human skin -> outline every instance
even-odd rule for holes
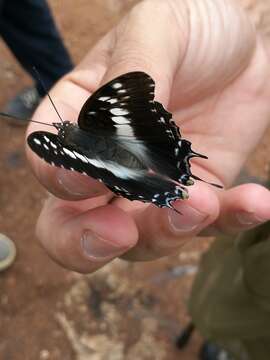
[[[209,160],[198,159],[192,162],[192,172],[209,181],[223,184],[226,189],[220,190],[200,182],[188,188],[190,196],[188,200],[175,202],[174,205],[183,215],[168,209],[163,209],[117,197],[93,179],[45,164],[27,146],[27,155],[35,175],[51,194],[43,207],[37,226],[37,235],[44,247],[53,259],[67,268],[84,273],[91,273],[120,255],[129,260],[141,261],[152,260],[180,251],[182,245],[194,237],[222,233],[233,233],[250,228],[270,219],[270,192],[264,187],[254,184],[247,184],[230,188],[245,161],[259,142],[269,124],[270,114],[269,98],[270,92],[269,43],[257,33],[246,15],[233,1],[225,0],[166,0],[145,0],[139,4],[91,50],[77,67],[57,83],[50,93],[62,117],[75,122],[83,104],[90,94],[102,84],[126,72],[138,70],[147,72],[156,81],[156,99],[172,112],[174,120],[180,127],[183,137],[191,141],[193,149],[208,156]],[[48,100],[44,99],[34,116],[35,120],[47,122],[60,121]],[[42,129],[48,131],[48,127],[31,123],[27,133]]]

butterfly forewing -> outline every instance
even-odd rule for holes
[[[92,132],[92,133],[115,137],[130,151],[135,152],[138,157],[143,158],[148,167],[156,172],[170,177],[176,181],[181,181],[181,176],[188,173],[189,168],[188,157],[191,156],[191,148],[189,154],[180,148],[186,145],[181,143],[181,136],[178,128],[173,121],[170,113],[166,111],[160,103],[154,101],[154,92],[155,84],[150,76],[142,72],[132,72],[127,74],[120,76],[102,87],[98,90],[87,100],[80,113],[78,123],[79,127]]]
[[[43,131],[39,131],[32,133],[28,136],[27,140],[30,147],[39,157],[43,159],[48,163],[54,166],[60,167],[65,169],[75,171],[86,174],[94,178],[98,178],[98,174],[96,173],[96,169],[88,160],[87,162],[87,157],[84,156],[70,147],[64,146],[60,139],[58,135]]]
[[[116,125],[135,123],[134,116],[143,124],[143,111],[149,111],[149,104],[154,100],[154,89],[155,85],[150,76],[142,72],[133,72],[122,75],[106,84],[92,94],[81,109],[78,120],[78,124],[81,129],[98,131],[99,130],[113,130]],[[139,117],[135,115],[142,114]]]

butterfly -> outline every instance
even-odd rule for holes
[[[173,204],[175,200],[188,198],[188,192],[186,186],[194,185],[194,179],[204,181],[191,173],[190,158],[197,157],[207,159],[207,157],[191,150],[191,142],[181,137],[180,131],[172,118],[172,114],[165,110],[161,103],[154,100],[155,82],[149,75],[143,72],[137,71],[127,73],[116,78],[104,85],[91,95],[85,103],[80,111],[77,123],[63,121],[52,124],[57,130],[57,134],[44,131],[37,131],[30,134],[27,139],[30,148],[41,158],[51,165],[78,172],[96,179],[103,183],[114,193],[125,198],[154,204],[159,207],[166,207],[174,209]],[[219,187],[216,183],[211,185]]]

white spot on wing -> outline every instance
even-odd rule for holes
[[[118,99],[112,98],[106,101],[109,102],[111,104],[117,103],[118,101]]]
[[[49,150],[49,147],[45,144],[43,144],[43,147],[47,150]]]
[[[41,144],[40,140],[39,140],[35,138],[33,140],[37,145],[41,145]]]
[[[50,145],[55,149],[57,149],[57,145],[56,145],[52,142],[50,142]]]
[[[76,159],[76,157],[74,153],[66,148],[63,148],[63,150],[66,154],[67,155],[74,159]]]
[[[120,89],[122,86],[122,84],[118,82],[116,83],[115,83],[111,86],[115,89]]]
[[[114,108],[109,111],[114,115],[119,116],[121,116],[128,115],[129,113],[129,111],[125,109],[118,108]]]
[[[117,129],[117,135],[120,136],[125,136],[134,137],[134,133],[132,127],[128,125],[115,125],[115,126]]]
[[[109,100],[109,97],[105,96],[104,97],[100,97],[97,99],[101,101],[105,101]]]
[[[79,159],[85,163],[87,163],[88,162],[86,158],[82,155],[75,151],[73,151],[74,155]]]
[[[128,124],[131,122],[128,119],[122,116],[113,116],[112,118],[113,122],[115,122],[117,124]]]
[[[162,123],[165,123],[165,120],[162,116],[159,121]]]
[[[44,138],[47,143],[51,142],[50,141],[48,137],[44,135]]]

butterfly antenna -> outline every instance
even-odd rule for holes
[[[42,87],[44,92],[48,97],[51,103],[59,118],[62,123],[64,122],[53,101],[49,93],[46,89],[45,85],[37,69],[33,65],[33,70],[35,73],[39,82]]]
[[[223,189],[223,186],[219,184],[214,183],[206,181],[195,175],[192,174],[190,175],[193,179],[198,180],[204,182],[211,185],[212,186],[222,189]],[[189,155],[190,159],[192,157],[199,157],[204,159],[208,159],[208,157],[199,153],[195,152],[192,150],[193,151],[189,154],[190,156]]]
[[[171,210],[172,209],[177,213],[181,215],[183,215],[183,213],[182,213],[173,206],[171,206]]]
[[[222,185],[210,182],[204,180],[195,175],[192,174],[191,177],[196,180],[198,180],[211,185],[212,186],[222,189],[223,189],[223,186]]]
[[[30,119],[26,119],[11,115],[12,114],[3,113],[5,112],[0,112],[0,116],[5,117],[16,120],[20,121],[31,122],[32,122],[40,124],[54,127],[54,125],[47,123],[42,122]]]

